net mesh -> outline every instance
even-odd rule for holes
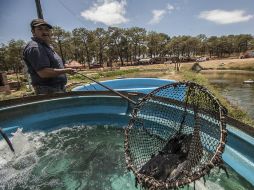
[[[137,181],[143,187],[147,189],[167,189],[176,188],[188,184],[205,175],[215,166],[219,166],[222,162],[221,156],[224,150],[226,138],[225,120],[224,119],[226,111],[215,97],[205,88],[193,82],[179,82],[161,87],[150,93],[137,104],[132,113],[132,117],[125,131],[125,155],[128,168],[134,172]]]

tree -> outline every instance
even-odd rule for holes
[[[238,49],[239,53],[242,52],[243,52],[249,49],[250,43],[252,39],[253,41],[253,37],[249,34],[240,34],[242,35],[238,35],[236,40],[238,45]]]
[[[7,64],[5,59],[6,51],[6,46],[3,44],[1,44],[0,51],[0,71],[8,71],[8,64]]]
[[[170,39],[168,35],[162,33],[150,32],[149,31],[147,38],[147,42],[148,52],[151,58],[154,57],[160,56],[164,56],[166,51],[166,46],[168,42]]]
[[[125,49],[127,44],[125,43],[127,42],[126,37],[124,34],[124,30],[116,27],[110,27],[108,28],[109,36],[109,48],[110,58],[111,60],[117,58],[117,59],[119,58],[121,62],[121,66],[125,65],[124,64],[123,59],[123,55],[124,49]],[[117,57],[114,56],[117,55]]]
[[[109,39],[108,32],[106,31],[102,28],[98,28],[94,31],[95,41],[96,55],[99,64],[102,66],[104,62],[106,55],[106,50],[108,43]]]
[[[60,53],[63,63],[65,64],[66,59],[68,59],[70,58],[70,54],[69,53],[71,49],[69,48],[70,46],[70,39],[71,35],[70,33],[65,31],[61,28],[57,26],[55,27],[53,27],[52,34],[53,44],[56,48],[59,53]]]
[[[252,35],[247,34],[220,36],[212,36],[208,38],[205,34],[200,34],[196,37],[188,36],[174,36],[171,38],[166,34],[152,31],[148,33],[144,28],[135,27],[124,29],[116,27],[110,27],[106,30],[102,28],[98,28],[92,31],[85,28],[76,28],[71,33],[66,31],[59,27],[53,27],[53,45],[64,61],[74,59],[85,65],[86,63],[90,69],[91,64],[96,62],[102,66],[106,62],[108,66],[112,66],[112,63],[120,60],[122,67],[125,61],[132,63],[137,60],[148,56],[152,58],[167,56],[173,57],[177,60],[182,57],[189,57],[199,55],[204,56],[209,55],[210,57],[214,56],[221,57],[230,56],[233,54],[238,54],[254,47],[254,39]],[[14,70],[18,72],[19,68],[14,63],[19,63],[18,57],[22,57],[19,52],[13,53],[23,44],[13,40],[8,44],[1,44],[0,49],[0,69],[5,70]],[[178,71],[179,67],[179,63],[177,63],[176,68]],[[14,53],[15,55],[9,55]]]
[[[147,52],[145,52],[141,50],[146,50],[145,42],[146,38],[146,30],[144,28],[132,27],[134,28],[130,28],[127,32],[127,35],[129,39],[130,46],[132,47],[130,53],[131,54],[130,57],[135,61],[138,59],[136,58],[140,58],[142,53],[143,55]]]
[[[168,51],[170,55],[170,56],[174,56],[179,57],[180,55],[180,49],[181,37],[173,37],[169,43],[168,41],[167,47]]]
[[[20,73],[22,70],[24,66],[23,64],[22,66],[23,58],[23,49],[25,45],[25,43],[23,40],[19,40],[15,41],[16,40],[11,40],[5,50],[4,62],[8,65],[8,69],[9,69],[13,70],[16,75],[17,79],[18,83],[19,82],[19,78],[18,73]]]
[[[74,42],[76,50],[82,57],[82,61],[87,62],[89,69],[91,66],[92,61],[95,56],[95,51],[94,36],[93,32],[88,30],[84,28],[77,28],[72,31],[74,38]]]
[[[207,43],[208,39],[206,35],[204,34],[198,34],[200,35],[196,36],[196,38],[198,41],[197,50],[196,55],[205,56],[207,54],[208,50],[208,45]]]
[[[214,54],[216,52],[217,52],[216,48],[217,50],[217,45],[218,41],[217,43],[218,39],[217,36],[210,36],[212,37],[208,38],[207,42],[210,59]]]

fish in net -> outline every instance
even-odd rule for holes
[[[125,130],[125,155],[127,166],[134,174],[136,178],[136,182],[146,189],[175,189],[188,184],[208,174],[213,167],[223,167],[222,153],[225,147],[227,133],[226,128],[225,118],[227,111],[213,95],[204,87],[193,82],[178,82],[158,88],[146,96],[134,107],[131,119],[128,126]]]

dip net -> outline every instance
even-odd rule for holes
[[[131,119],[128,126],[125,130],[125,156],[128,169],[133,171],[137,182],[145,189],[175,189],[188,184],[208,174],[212,168],[223,166],[222,155],[224,149],[227,134],[225,120],[226,110],[214,96],[205,88],[193,82],[178,82],[158,88],[146,96],[137,104],[133,110]]]

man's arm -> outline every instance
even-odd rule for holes
[[[62,74],[73,74],[77,72],[73,69],[69,68],[61,68],[63,69],[57,68],[51,68],[50,65],[51,65],[47,53],[44,48],[41,47],[37,44],[33,44],[33,46],[27,49],[25,54],[24,55],[29,62],[36,73],[42,78],[51,78],[56,77]]]
[[[38,71],[37,72],[38,75],[42,78],[49,78],[56,77],[62,74],[70,74],[72,75],[76,73],[76,70],[69,68],[60,69],[52,68],[46,68],[42,69]]]

